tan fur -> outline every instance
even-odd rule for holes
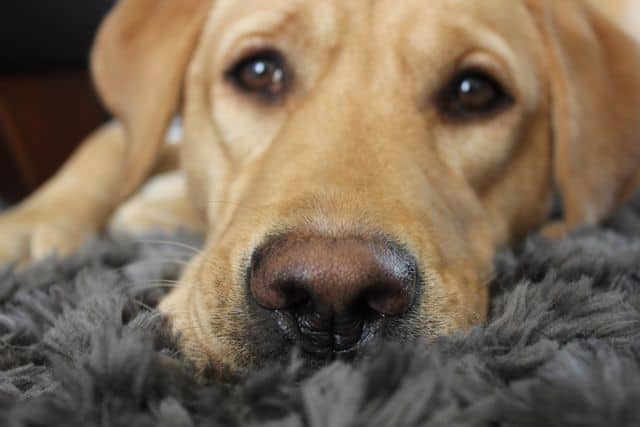
[[[274,1],[122,0],[101,32],[94,54],[98,84],[102,93],[126,127],[129,150],[125,152],[123,134],[109,155],[76,156],[61,174],[23,206],[0,219],[0,228],[8,243],[3,258],[26,255],[33,225],[56,224],[57,218],[79,214],[88,230],[96,231],[119,204],[118,189],[136,189],[154,166],[167,125],[180,100],[180,81],[184,81],[182,161],[187,184],[183,187],[177,174],[132,200],[114,216],[111,227],[145,229],[157,223],[147,209],[171,211],[171,219],[197,228],[206,223],[206,249],[191,262],[178,287],[160,305],[183,334],[183,349],[201,366],[211,363],[240,370],[260,355],[236,340],[249,322],[243,277],[248,259],[269,234],[294,230],[339,237],[385,233],[416,254],[425,281],[417,322],[426,338],[470,327],[486,319],[492,256],[498,247],[544,224],[556,190],[565,202],[566,220],[547,229],[558,236],[582,224],[598,222],[636,189],[640,151],[640,49],[621,25],[620,4],[565,0],[438,0]],[[489,70],[517,98],[514,106],[493,118],[459,125],[443,119],[434,106],[434,96],[462,65]],[[283,105],[266,107],[238,94],[221,76],[243,54],[268,45],[285,53],[297,76],[292,93]],[[96,191],[110,196],[98,204],[64,188],[71,176],[85,183],[97,164],[109,172],[91,184]],[[126,166],[127,182],[119,180],[122,165]],[[61,247],[54,237],[49,248]]]

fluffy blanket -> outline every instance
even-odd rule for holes
[[[355,366],[337,362],[308,377],[302,377],[294,354],[288,366],[272,366],[230,385],[211,377],[199,380],[181,356],[161,317],[152,309],[174,281],[196,242],[185,236],[174,236],[175,243],[149,239],[142,241],[99,241],[78,256],[64,260],[50,259],[20,274],[9,269],[0,274],[0,426],[385,426],[640,426],[640,197],[599,228],[585,229],[562,241],[548,242],[532,236],[519,247],[504,251],[496,259],[497,271],[489,323],[467,333],[410,345],[387,344]]]

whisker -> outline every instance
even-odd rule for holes
[[[174,264],[179,266],[180,270],[178,272],[178,276],[189,264],[191,260],[167,259],[144,259],[142,260],[137,260],[122,266],[114,269],[113,271],[117,273],[122,273],[126,270],[130,268],[137,268],[142,267],[147,265],[170,264]]]
[[[154,289],[173,289],[180,285],[180,282],[174,281],[157,281],[159,282],[154,282],[146,284],[135,284],[129,289],[134,293],[138,293]]]
[[[131,282],[131,286],[136,286],[157,285],[177,285],[179,282],[179,280],[163,279],[154,280],[156,279],[151,279],[149,280],[143,280],[135,281]]]
[[[147,304],[146,304],[141,301],[137,300],[133,302],[136,306],[141,307],[151,312],[156,312],[157,314],[157,309],[152,307]]]
[[[177,285],[181,282],[179,280],[162,279],[160,280],[156,280],[150,281],[146,284],[153,285]]]
[[[156,281],[147,281],[134,283],[129,289],[136,291],[142,291],[152,289],[158,289],[165,288],[174,289],[179,286],[197,286],[193,283],[180,280],[160,280]],[[184,310],[184,313],[188,313],[192,310]],[[174,312],[177,313],[183,313],[181,312]]]
[[[138,266],[148,264],[156,264],[160,263],[175,264],[183,266],[187,266],[191,260],[173,259],[144,259],[142,260],[137,260],[131,263],[125,265],[116,269],[119,272],[129,267],[134,266]]]
[[[198,255],[202,253],[202,249],[197,248],[193,246],[180,242],[172,241],[168,240],[164,241],[165,240],[143,239],[137,239],[137,241],[143,244],[154,244],[172,246],[188,250],[195,255]]]

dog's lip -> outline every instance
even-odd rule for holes
[[[321,331],[300,325],[296,318],[291,312],[282,310],[273,311],[276,322],[286,339],[299,346],[306,355],[316,358],[333,360],[334,359],[346,359],[351,358],[357,354],[361,348],[375,337],[382,321],[382,319],[363,322],[357,336],[353,335],[343,335],[329,331]]]

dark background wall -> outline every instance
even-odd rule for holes
[[[57,169],[84,137],[108,118],[95,95],[88,70],[88,58],[93,38],[100,22],[115,2],[114,0],[1,0],[0,5],[0,198],[12,202],[18,201],[42,183]]]

